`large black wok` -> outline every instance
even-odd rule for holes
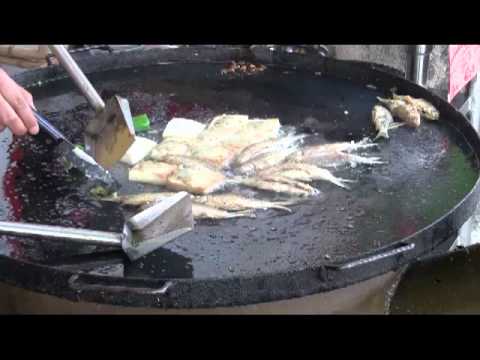
[[[194,231],[135,263],[130,263],[119,253],[84,246],[60,244],[45,240],[4,237],[0,240],[0,281],[70,299],[123,305],[179,308],[229,306],[271,301],[302,296],[342,287],[395,269],[442,246],[448,247],[460,227],[471,215],[479,198],[478,182],[480,142],[475,131],[464,117],[447,103],[424,89],[373,64],[339,61],[318,56],[265,52],[256,54],[243,48],[186,47],[177,49],[140,51],[82,59],[79,63],[105,97],[116,92],[130,99],[133,114],[147,113],[159,131],[173,115],[205,121],[220,113],[242,113],[260,117],[278,116],[283,124],[292,125],[306,132],[317,132],[326,141],[358,140],[375,134],[369,118],[377,96],[385,96],[393,86],[400,93],[425,98],[438,107],[442,115],[438,122],[426,122],[417,130],[401,128],[392,133],[391,141],[382,141],[377,153],[389,164],[374,167],[360,166],[336,174],[357,180],[350,192],[326,183],[317,183],[324,195],[294,207],[292,215],[271,211],[260,212],[257,219],[246,219],[198,222]],[[120,229],[124,215],[118,205],[95,201],[88,193],[89,183],[79,174],[63,171],[60,153],[53,144],[46,144],[47,136],[11,141],[4,133],[1,156],[4,195],[1,201],[2,219],[74,226],[106,230]],[[81,141],[85,121],[92,115],[84,100],[59,67],[22,73],[17,80],[27,86],[37,99],[37,107],[47,114],[74,140]],[[257,75],[221,75],[222,68],[233,58],[265,63],[268,69]],[[125,184],[125,169],[114,170],[125,192],[141,192],[143,186]]]

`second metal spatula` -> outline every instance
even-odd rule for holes
[[[73,156],[67,156],[69,161],[73,166],[81,169],[87,177],[93,178],[102,182],[109,187],[113,187],[116,183],[112,175],[96,162],[93,158],[80,148],[76,146],[41,113],[32,108],[33,113],[37,119],[40,128],[46,132],[56,141],[61,141],[66,144]]]
[[[87,245],[114,247],[122,249],[132,262],[152,252],[173,240],[193,230],[194,226],[191,197],[187,192],[180,192],[131,217],[125,224],[122,232],[114,232],[91,230],[39,224],[23,223],[0,221],[0,234],[40,237],[50,241],[59,240]]]

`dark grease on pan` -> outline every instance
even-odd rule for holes
[[[168,251],[177,255],[186,268],[177,277],[220,278],[290,271],[318,266],[327,257],[334,261],[361,254],[395,242],[423,228],[446,213],[471,190],[478,176],[478,165],[469,148],[459,147],[465,143],[455,129],[440,120],[436,122],[426,122],[416,131],[405,127],[392,131],[390,141],[381,141],[377,153],[389,164],[373,167],[363,166],[336,172],[338,176],[357,180],[350,192],[320,181],[314,185],[322,191],[322,196],[293,207],[293,214],[287,214],[275,211],[258,211],[258,218],[199,222],[193,232],[178,239],[136,264],[162,263],[162,251]],[[239,77],[220,76],[221,65],[182,65],[154,66],[142,69],[109,71],[90,77],[99,89],[117,93],[129,99],[133,114],[147,113],[157,131],[145,136],[156,139],[168,121],[175,116],[207,121],[219,113],[242,113],[260,117],[279,117],[283,124],[296,126],[306,132],[317,133],[317,141],[356,141],[375,134],[369,119],[376,97],[384,93],[344,80],[270,69],[257,76]],[[34,179],[22,180],[19,191],[32,209],[22,214],[20,220],[64,224],[101,229],[119,227],[123,219],[116,206],[96,202],[82,193],[78,183],[70,183],[62,177],[53,179],[39,194],[33,189],[48,176],[49,171],[40,171],[37,165]],[[66,79],[37,90],[37,106],[45,112],[61,111],[52,115],[64,131],[71,132],[70,122],[75,123],[71,136],[77,142],[81,137],[81,130],[85,120],[94,114]],[[20,245],[28,244],[29,250],[20,254],[24,259],[39,262],[58,257],[67,257],[92,248],[19,240]],[[130,183],[121,190],[127,194],[156,188]],[[126,179],[126,168],[119,166],[113,172],[123,184]],[[86,209],[85,217],[70,217],[69,210]],[[162,273],[141,272],[144,277],[162,277]],[[22,164],[23,168],[32,168],[32,164]],[[38,161],[28,157],[24,162]],[[135,270],[124,274],[140,274]]]

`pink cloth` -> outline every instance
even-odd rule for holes
[[[450,69],[449,76],[449,88],[448,101],[450,102],[475,76],[480,69],[480,45],[449,45],[449,65]]]

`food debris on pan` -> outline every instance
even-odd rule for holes
[[[225,68],[221,70],[221,74],[223,75],[232,74],[240,74],[251,75],[265,71],[266,67],[266,66],[261,64],[257,65],[253,64],[242,61],[237,62],[233,61],[232,62],[228,64]]]

